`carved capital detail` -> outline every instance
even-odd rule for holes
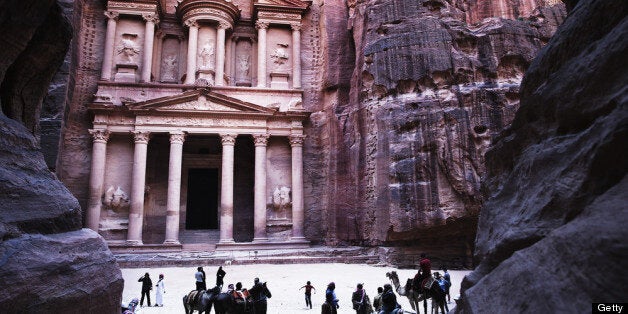
[[[199,26],[196,20],[194,19],[189,19],[191,20],[186,20],[184,23],[187,27],[192,28],[190,27],[194,27],[198,28]]]
[[[300,31],[302,28],[302,24],[300,23],[290,23],[291,29],[294,31]]]
[[[227,22],[223,21],[219,21],[218,26],[219,29],[225,29],[225,30],[230,28],[233,26]]]
[[[107,142],[109,138],[110,132],[109,130],[99,129],[88,129],[89,133],[91,134],[93,138],[93,142],[107,143]]]
[[[256,146],[267,146],[269,135],[264,133],[265,134],[253,134],[254,144]]]
[[[170,143],[173,144],[183,144],[183,143],[185,140],[186,134],[183,132],[171,132],[170,135]]]
[[[148,14],[142,14],[142,18],[147,22],[151,22],[155,24],[159,23],[159,19],[157,15],[150,13]]]
[[[292,147],[299,146],[303,146],[303,142],[305,137],[307,136],[303,135],[290,135],[289,138],[290,144]]]
[[[220,134],[221,138],[222,145],[224,146],[231,145],[231,146],[235,145],[237,134]]]
[[[117,20],[119,17],[119,12],[115,11],[105,11],[104,14],[108,19],[112,19]]]
[[[150,133],[149,131],[132,131],[130,132],[134,134],[134,140],[136,144],[139,143],[141,143],[148,144]]]
[[[256,21],[255,26],[258,29],[268,29],[269,25],[269,22],[265,21]]]

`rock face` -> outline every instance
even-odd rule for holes
[[[0,1],[0,32],[4,34],[0,40],[0,96],[2,108],[0,120],[0,284],[4,287],[0,295],[0,308],[8,312],[65,312],[76,313],[91,310],[98,312],[113,312],[119,309],[123,281],[116,262],[101,237],[89,230],[81,229],[81,212],[78,202],[47,168],[37,140],[41,104],[52,77],[63,60],[71,39],[71,28],[55,1]]]
[[[625,227],[628,222],[628,179],[626,175],[628,168],[628,94],[625,89],[628,78],[628,63],[625,57],[628,51],[627,22],[628,6],[627,2],[580,0],[550,42],[531,65],[522,84],[521,107],[510,128],[500,135],[493,149],[487,153],[488,176],[486,184],[487,201],[480,214],[475,256],[480,264],[463,282],[463,298],[459,313],[510,312],[590,312],[592,302],[620,302],[625,299],[628,277],[624,275],[628,262],[628,231]],[[509,289],[502,289],[507,282]]]
[[[433,252],[436,259],[445,259],[457,266],[470,265],[477,216],[483,201],[480,191],[480,177],[485,173],[484,154],[493,138],[510,124],[519,105],[519,85],[525,71],[538,51],[548,40],[565,15],[564,6],[550,3],[539,4],[525,14],[493,14],[474,12],[480,4],[474,2],[418,1],[395,0],[350,2],[347,14],[350,39],[340,37],[336,17],[326,14],[325,30],[329,41],[323,107],[312,115],[311,143],[328,143],[326,161],[329,167],[324,188],[311,192],[329,196],[323,216],[327,219],[327,238],[339,243],[410,245],[414,248],[405,250],[408,263],[414,263],[420,251]],[[316,179],[320,172],[311,154],[310,176]],[[346,64],[353,55],[352,76],[348,84]],[[342,61],[333,56],[349,56]],[[317,208],[312,202],[307,208]]]

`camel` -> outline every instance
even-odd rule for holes
[[[412,288],[412,279],[408,279],[405,286],[401,287],[398,275],[395,270],[391,272],[387,272],[386,275],[390,280],[395,288],[396,292],[401,296],[405,296],[407,297],[412,308],[416,313],[419,313],[419,303],[423,300],[420,294],[413,289]]]

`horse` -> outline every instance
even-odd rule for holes
[[[442,314],[445,314],[445,310],[446,294],[440,287],[438,283],[434,278],[430,276],[430,277],[423,279],[420,284],[419,292],[423,301],[425,314],[427,314],[427,299],[432,298],[435,302],[437,306],[436,313],[440,307]],[[417,312],[418,314],[418,307]]]
[[[252,301],[250,297],[236,298],[234,297],[233,290],[232,293],[225,292],[219,293],[214,295],[213,299],[213,303],[216,314],[255,314],[255,309]]]
[[[336,314],[337,312],[337,310],[335,306],[327,302],[324,302],[321,307],[321,314]]]
[[[190,314],[197,310],[201,314],[204,312],[208,314],[210,313],[213,303],[216,297],[216,295],[220,293],[220,287],[217,286],[211,289],[198,291],[199,290],[193,290],[187,294],[183,298],[183,303],[186,314]]]

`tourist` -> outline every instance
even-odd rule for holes
[[[373,310],[370,301],[369,297],[363,288],[363,284],[358,282],[356,291],[353,292],[352,296],[352,300],[353,308],[356,312],[356,314],[370,314]]]
[[[315,291],[316,289],[312,286],[310,281],[307,281],[306,285],[305,285],[298,290],[300,290],[305,288],[305,297],[306,307],[307,309],[308,305],[311,310],[312,308],[311,293],[313,289]]]
[[[396,313],[396,309],[400,309],[402,307],[397,303],[396,298],[396,296],[390,284],[385,284],[384,287],[382,297],[382,308],[379,314],[391,314],[394,310]]]
[[[375,309],[375,312],[378,313],[381,311],[382,306],[382,302],[381,300],[383,292],[383,288],[382,287],[378,287],[377,290],[377,294],[374,298],[373,305]]]
[[[421,253],[420,257],[419,266],[419,270],[415,276],[413,282],[413,288],[418,291],[424,290],[421,286],[422,282],[426,279],[431,277],[432,276],[431,271],[431,261],[427,258],[425,253]]]
[[[249,289],[249,292],[252,297],[254,303],[255,313],[258,314],[266,314],[267,310],[267,299],[272,297],[271,293],[267,287],[266,282],[262,283],[259,280],[259,278],[255,278],[253,287]]]
[[[159,277],[158,283],[156,285],[156,294],[155,307],[159,306],[163,306],[163,294],[165,294],[164,278],[164,274],[160,274]]]
[[[206,290],[205,279],[205,274],[202,267],[198,267],[197,270],[197,272],[195,274],[195,278],[196,290],[199,291]]]
[[[323,304],[323,308],[322,313],[329,314],[335,314],[337,313],[337,309],[339,309],[339,301],[336,296],[335,291],[335,284],[336,283],[332,282],[328,284],[325,296],[325,303]]]
[[[448,274],[448,269],[445,267],[443,267],[443,273],[444,271],[443,277],[449,284],[448,283],[446,291],[447,301],[449,303],[451,303],[450,296],[450,292],[449,292],[451,285],[451,280],[449,272]]]
[[[147,304],[150,308],[151,304],[150,297],[150,292],[152,289],[152,280],[151,280],[148,272],[143,276],[138,279],[138,282],[142,282],[142,286],[140,303],[140,307],[143,307],[144,298],[146,295],[147,303]]]
[[[222,288],[222,287],[224,283],[223,279],[226,274],[226,273],[222,268],[222,266],[220,266],[216,274],[216,286]]]
[[[435,272],[434,275],[434,277],[440,288],[443,292],[444,293],[446,293],[447,290],[449,285],[449,282],[448,282],[441,276],[439,272]],[[449,311],[447,303],[444,304],[445,310],[447,312]]]

